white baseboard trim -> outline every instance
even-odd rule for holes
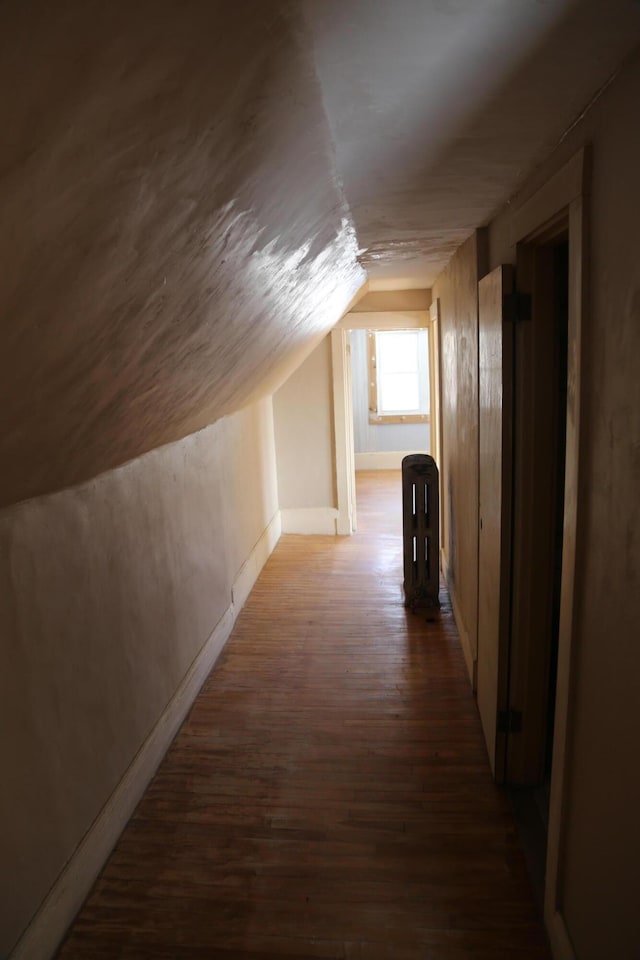
[[[281,526],[283,534],[320,535],[337,535],[338,510],[334,508],[313,508],[281,509]]]
[[[190,709],[202,685],[216,662],[230,635],[238,615],[264,565],[280,537],[280,512],[277,511],[240,570],[232,589],[232,601],[200,651],[147,739],[143,744],[118,785],[73,854],[11,953],[8,960],[50,960],[80,908]]]
[[[367,452],[355,453],[355,470],[397,470],[401,469],[402,458],[412,453],[426,453],[427,451],[413,451],[389,451]]]
[[[261,571],[279,539],[282,531],[281,513],[278,509],[238,573],[231,591],[232,605],[238,612],[244,605]]]
[[[475,693],[477,688],[477,661],[474,657],[469,636],[461,614],[455,589],[452,583],[449,566],[445,552],[441,549],[441,564],[443,573],[450,597],[454,617],[460,638],[461,644],[466,666],[473,692]]]

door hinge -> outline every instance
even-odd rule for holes
[[[522,725],[523,721],[522,712],[518,710],[509,709],[498,712],[497,725],[497,732],[505,734],[508,733],[520,733],[522,730]]]
[[[511,323],[517,323],[531,320],[532,311],[531,308],[531,294],[525,293],[513,292],[505,295],[503,299],[503,316],[505,321]]]

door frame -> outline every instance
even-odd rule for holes
[[[430,387],[431,394],[430,407],[431,414],[430,427],[430,453],[434,457],[439,473],[439,523],[440,553],[439,562],[442,566],[441,560],[446,533],[444,528],[445,516],[443,508],[444,501],[442,460],[444,443],[442,423],[441,385],[442,381],[441,368],[441,342],[440,297],[435,297],[431,304],[429,314],[430,318],[429,335]]]
[[[352,394],[352,383],[349,329],[336,327],[331,332],[333,409],[334,413],[334,427],[336,494],[338,514],[337,521],[337,535],[350,535],[356,530],[355,465]]]
[[[428,310],[405,310],[372,312],[358,311],[346,313],[331,332],[333,413],[334,417],[334,443],[336,498],[338,512],[337,534],[351,535],[356,529],[355,466],[352,379],[350,348],[350,329],[386,330],[426,329],[429,339],[429,367],[432,401],[434,387],[431,318]],[[430,431],[430,445],[433,450],[433,437]]]
[[[544,914],[554,956],[560,960],[576,960],[563,915],[563,866],[567,819],[568,765],[570,761],[574,654],[576,569],[580,552],[581,406],[583,351],[583,337],[588,299],[588,198],[590,178],[590,153],[585,147],[515,211],[512,222],[512,238],[514,245],[541,242],[555,221],[564,217],[568,225],[569,257],[569,277],[566,444],[563,543],[557,678],[545,885]]]
[[[568,246],[569,223],[566,211],[543,231],[517,245],[517,293],[531,299],[531,316],[522,322],[516,322],[513,333],[514,432],[513,436],[512,577],[510,624],[511,646],[509,658],[509,706],[522,713],[523,721],[515,735],[508,737],[506,765],[508,783],[517,786],[538,785],[544,780],[549,732],[549,709],[552,705],[550,682],[554,658],[551,634],[554,567],[549,562],[552,551],[556,551],[555,534],[557,521],[563,521],[564,498],[557,486],[560,465],[564,475],[565,441],[560,456],[556,431],[566,426],[566,398],[561,405],[556,390],[550,390],[551,377],[559,376],[559,342],[555,304],[557,296],[553,247],[564,239]]]

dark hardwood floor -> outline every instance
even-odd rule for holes
[[[400,473],[358,474],[358,532],[351,538],[283,536],[254,589],[227,646],[61,948],[59,960],[195,960],[199,958],[391,960],[531,960],[548,957],[507,800],[491,779],[479,722],[446,592],[439,612],[408,614],[402,603]]]

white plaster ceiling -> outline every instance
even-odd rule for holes
[[[361,259],[371,279],[394,278],[405,285],[429,286],[460,243],[506,201],[538,161],[543,158],[640,39],[640,6],[630,0],[387,0],[306,0],[305,7],[312,35],[315,58],[335,150],[336,166],[362,249]]]
[[[0,506],[77,483],[163,444],[178,440],[272,390],[339,318],[369,273],[373,285],[427,286],[458,245],[502,204],[640,39],[640,8],[630,0],[210,0],[29,0],[2,0],[0,12],[0,308]]]

